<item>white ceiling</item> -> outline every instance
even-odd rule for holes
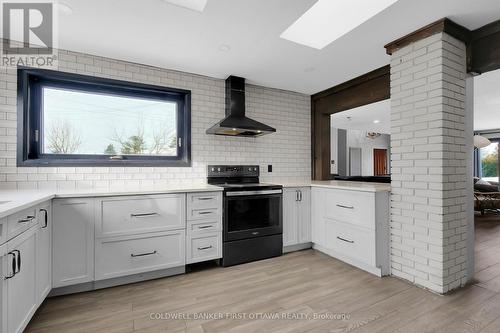
[[[59,44],[61,48],[220,78],[224,78],[231,74],[246,77],[250,83],[307,93],[315,93],[387,64],[390,58],[385,54],[384,45],[431,22],[446,16],[470,29],[475,29],[500,17],[500,0],[401,0],[321,50],[306,47],[280,38],[280,34],[312,5],[316,0],[210,0],[202,13],[176,6],[160,0],[64,0],[72,9],[74,13],[61,15],[59,22]],[[221,44],[231,46],[228,52],[220,51]]]
[[[474,77],[474,130],[481,130],[500,129],[500,70],[495,71],[489,72]]]
[[[390,99],[355,108],[331,115],[331,126],[336,128],[345,129],[364,130],[366,131],[390,134]],[[379,121],[379,123],[374,123],[375,119]]]

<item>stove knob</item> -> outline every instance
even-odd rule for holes
[[[211,169],[211,172],[215,172],[215,168],[213,166]]]
[[[220,167],[216,169],[218,170],[216,171],[221,172],[221,168]]]
[[[257,170],[256,166],[253,170],[256,171],[257,171]]]
[[[248,171],[252,171],[252,168],[248,168]]]

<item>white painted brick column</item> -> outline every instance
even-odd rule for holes
[[[392,274],[439,293],[444,293],[466,284],[467,276],[466,161],[465,108],[466,49],[465,44],[445,33],[438,33],[397,50],[391,55],[391,135],[392,180],[391,209],[391,266]]]

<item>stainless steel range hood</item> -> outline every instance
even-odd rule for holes
[[[245,116],[245,79],[240,77],[230,76],[226,80],[226,117],[205,131],[209,134],[232,136],[236,136],[255,137],[276,132],[276,129],[264,124],[249,118]]]

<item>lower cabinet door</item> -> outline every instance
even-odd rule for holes
[[[95,259],[96,280],[102,280],[157,270],[181,266],[185,265],[185,230],[179,230],[152,234],[145,234],[138,236],[128,236],[105,239],[100,239],[96,241]]]
[[[311,236],[312,242],[324,248],[328,248],[326,233],[326,220],[324,216],[325,205],[326,203],[324,199],[326,190],[322,188],[314,188],[313,186],[311,193],[311,202],[312,200],[311,209]]]
[[[52,281],[51,280],[52,267],[51,265],[52,261],[51,232],[52,228],[51,213],[51,203],[50,202],[40,206],[37,212],[38,225],[37,240],[37,261],[36,265],[37,269],[37,284],[38,304],[41,304],[51,290]]]
[[[193,235],[188,237],[186,246],[187,248],[187,264],[199,262],[221,258],[222,256],[222,236],[221,232],[217,232],[219,233],[207,234]]]
[[[52,245],[53,249],[52,272],[53,287],[60,287],[89,282],[94,280],[94,202],[92,198],[74,198],[72,199],[57,199],[53,201],[53,212]]]
[[[13,276],[7,280],[7,333],[21,333],[26,327],[37,308],[38,304],[36,277],[36,226],[7,243],[7,247],[8,253],[13,253],[13,255],[8,255],[10,264],[15,256],[15,273],[11,272]]]
[[[294,245],[299,243],[298,236],[298,216],[297,211],[299,194],[297,189],[293,188],[285,188],[283,194],[283,246],[287,246]]]
[[[311,242],[311,192],[310,188],[302,188],[299,190],[298,213],[298,243],[306,243]]]
[[[6,288],[8,280],[5,279],[10,275],[8,268],[7,263],[9,259],[7,253],[7,247],[4,243],[4,245],[0,245],[0,332],[7,332],[7,288]],[[10,260],[12,260],[11,256]]]

